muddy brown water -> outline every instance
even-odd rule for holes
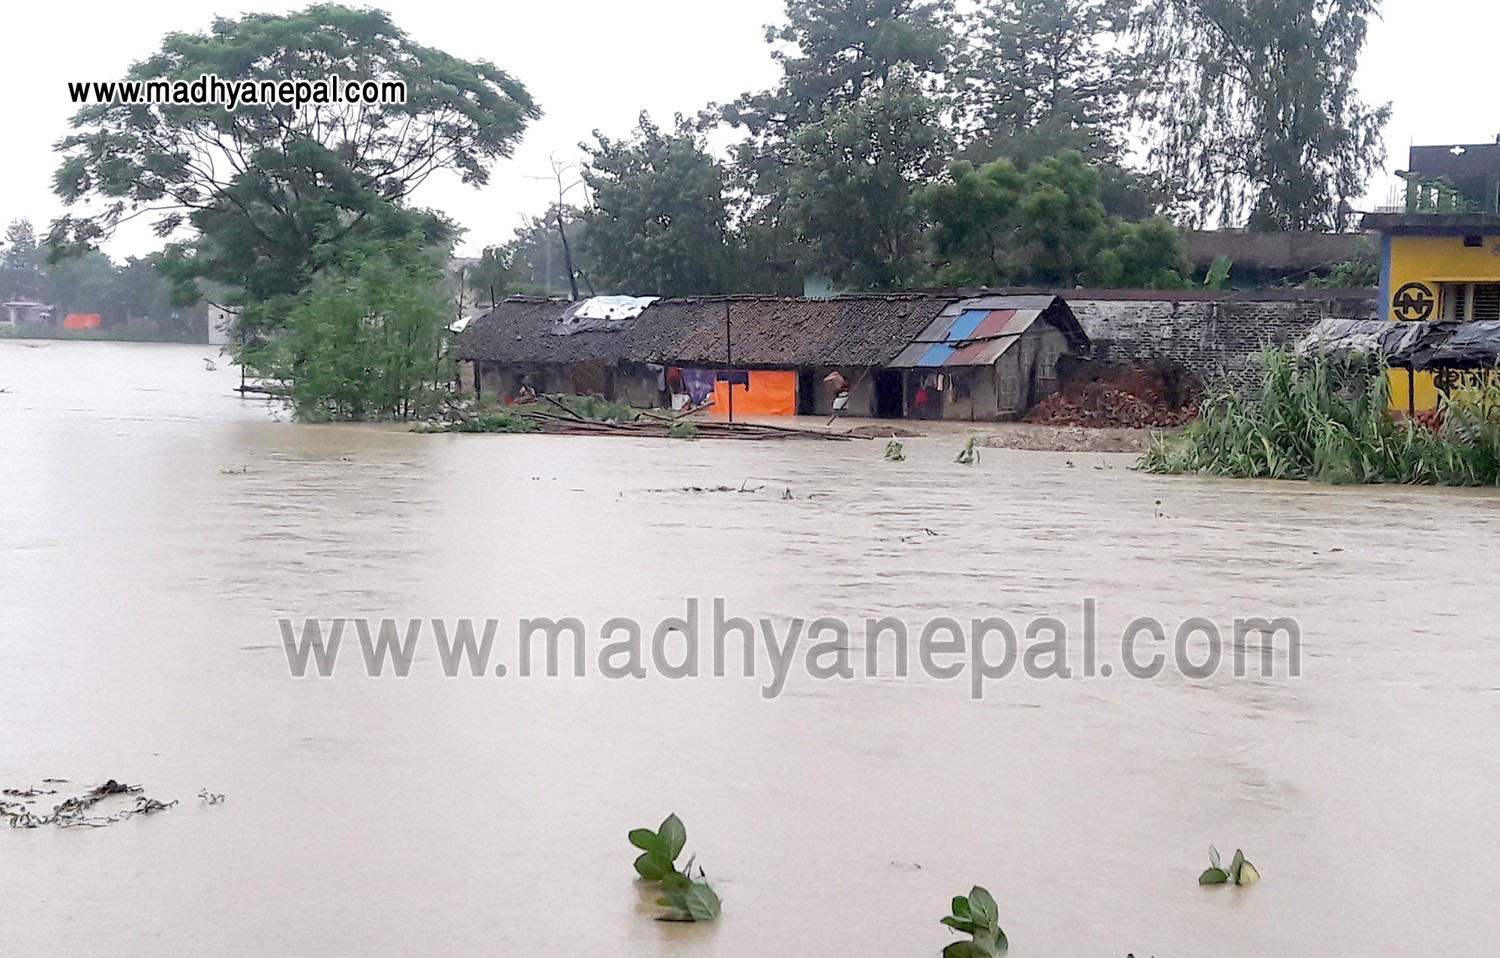
[[[392,428],[296,426],[231,396],[232,371],[205,371],[206,347],[0,341],[0,677],[0,787],[126,779],[179,807],[103,829],[0,830],[0,936],[11,955],[270,956],[597,954],[615,956],[934,955],[951,937],[938,923],[951,896],[981,882],[995,892],[1014,955],[1487,955],[1499,930],[1492,865],[1500,842],[1500,664],[1493,599],[1500,497],[1482,492],[1230,483],[1137,475],[1128,457],[984,449],[978,467],[954,466],[955,437],[906,440],[907,462],[885,463],[881,443],[798,443],[416,435]],[[527,614],[660,621],[692,598],[726,598],[730,612],[783,622],[792,617],[1058,616],[1075,622],[1083,597],[1097,599],[1101,658],[1129,619],[1293,615],[1303,628],[1302,677],[1002,679],[974,702],[964,680],[790,677],[779,699],[762,697],[763,678],[663,679],[443,677],[428,636],[409,677],[370,679],[352,652],[330,679],[291,679],[277,628],[278,616],[498,617],[497,657],[514,656],[514,622]],[[626,830],[677,811],[726,905],[715,927],[664,926],[632,884]],[[1265,878],[1253,889],[1198,889],[1208,844],[1245,847]],[[193,798],[204,787],[229,797],[211,808]],[[682,492],[748,482],[748,492]]]

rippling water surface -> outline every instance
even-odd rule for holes
[[[979,882],[995,892],[1015,956],[1483,955],[1500,933],[1492,870],[1500,839],[1500,660],[1493,609],[1500,497],[1480,492],[1229,483],[1136,475],[1128,457],[986,450],[977,468],[954,466],[957,438],[907,440],[905,463],[884,462],[879,443],[732,442],[415,434],[386,427],[293,425],[233,396],[234,372],[205,370],[209,347],[0,341],[0,656],[0,787],[122,779],[183,802],[169,813],[100,829],[0,830],[0,925],[8,954],[153,956],[592,955],[628,956],[936,955],[948,898]],[[654,623],[717,597],[734,613],[783,627],[791,618],[897,616],[917,626],[939,616],[1060,617],[1076,628],[1083,598],[1097,600],[1100,661],[1118,660],[1118,634],[1131,619],[1293,615],[1303,628],[1302,677],[1255,677],[1003,679],[973,702],[966,682],[888,676],[817,682],[799,669],[769,702],[732,652],[726,678],[444,677],[429,634],[408,678],[367,679],[355,643],[331,679],[291,679],[276,622],[281,617],[499,618],[496,658],[514,661],[519,618],[575,615],[594,632],[613,615]],[[664,926],[632,884],[626,830],[678,811],[726,906],[714,927]],[[1254,889],[1198,889],[1208,844],[1245,847],[1265,877]],[[229,797],[211,808],[193,798],[202,787]]]

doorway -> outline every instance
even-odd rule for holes
[[[816,407],[818,380],[816,371],[812,369],[803,369],[798,372],[796,391],[796,413],[800,416],[813,416],[817,414]]]
[[[876,418],[902,418],[905,411],[903,373],[899,370],[881,368],[873,370],[874,400],[874,414]]]

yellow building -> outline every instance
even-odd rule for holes
[[[1500,143],[1444,146],[1412,146],[1408,171],[1397,171],[1407,182],[1404,210],[1365,215],[1363,227],[1381,233],[1380,307],[1386,320],[1443,322],[1500,321],[1500,147]],[[1453,370],[1399,370],[1391,371],[1391,408],[1416,412],[1437,408],[1442,391],[1456,378]]]
[[[1365,226],[1381,232],[1381,280],[1379,301],[1388,321],[1468,322],[1477,320],[1500,321],[1500,217],[1486,214],[1373,214],[1365,218]],[[1392,370],[1392,408],[1413,411],[1436,409],[1446,377],[1443,370]]]

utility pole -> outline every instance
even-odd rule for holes
[[[725,300],[725,317],[726,374],[732,366],[732,350],[730,302]],[[726,386],[728,398],[728,421],[732,424],[734,420],[734,414],[733,393],[734,383],[732,378],[726,378]]]

